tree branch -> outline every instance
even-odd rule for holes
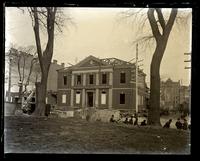
[[[42,63],[42,58],[43,58],[41,46],[40,36],[39,29],[39,22],[38,18],[37,7],[34,7],[32,11],[34,15],[34,20],[35,22],[34,26],[34,30],[36,42],[37,50],[40,63],[41,69],[42,70],[43,70],[43,66],[41,65]]]
[[[156,8],[155,10],[156,10],[158,16],[158,20],[164,32],[165,29],[165,24],[166,26],[165,21],[165,20],[162,13],[160,8]]]
[[[158,43],[159,40],[161,35],[159,30],[154,14],[154,10],[156,9],[150,8],[147,13],[149,21],[152,31],[153,35]]]
[[[170,35],[169,34],[173,25],[178,12],[178,9],[177,8],[173,8],[170,14],[169,19],[166,25],[166,29],[164,30],[164,34]]]

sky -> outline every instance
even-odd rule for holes
[[[138,20],[133,18],[124,18],[121,13],[124,11],[130,11],[130,8],[63,8],[64,15],[72,18],[73,24],[66,21],[64,27],[62,28],[63,32],[56,32],[54,44],[54,52],[53,59],[57,59],[59,64],[63,63],[67,66],[82,60],[88,56],[92,55],[98,58],[106,58],[113,57],[127,61],[128,61],[136,57],[136,50],[134,42],[139,37],[146,35],[151,34],[151,30],[148,21],[143,29],[140,28]],[[184,68],[191,65],[183,61],[191,58],[183,54],[186,53],[191,52],[192,18],[192,9],[179,9],[179,13],[186,13],[187,17],[182,23],[175,23],[171,32],[168,42],[161,64],[160,73],[162,81],[170,78],[174,81],[178,81],[181,80],[182,85],[189,85],[190,81],[190,70]],[[6,51],[13,43],[15,47],[35,45],[35,39],[31,20],[27,12],[24,13],[16,7],[7,7],[5,11],[5,27]],[[150,80],[150,64],[155,47],[155,43],[150,46],[146,46],[139,44],[138,52],[139,60],[143,60],[140,64],[146,75],[146,81],[149,86]],[[43,30],[41,36],[42,40],[42,44],[45,44],[46,36],[45,32]],[[170,12],[166,8],[163,12]],[[142,12],[146,12],[145,8]],[[140,15],[136,16],[140,18]]]

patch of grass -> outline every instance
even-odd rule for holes
[[[190,143],[190,131],[182,131],[174,129],[170,129],[143,127],[127,126],[123,124],[117,124],[97,122],[87,122],[86,120],[71,118],[64,119],[58,118],[50,118],[47,120],[41,117],[21,117],[12,116],[8,117],[5,117],[5,152],[12,152],[16,153],[20,152],[27,153],[25,152],[56,153],[134,153],[138,153],[142,154],[151,153],[179,153],[190,154],[190,148],[188,144]]]

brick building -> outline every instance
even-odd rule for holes
[[[65,68],[58,70],[58,94],[57,96],[58,104],[57,104],[60,109],[68,110],[72,110],[78,108],[93,107],[101,109],[109,109],[130,110],[134,110],[135,108],[135,64],[114,58],[100,59],[93,56],[88,56],[88,57],[76,64],[76,65]],[[146,87],[145,78],[146,76],[140,68],[138,71],[138,98],[139,110],[145,109],[146,97]]]

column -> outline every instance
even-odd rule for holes
[[[72,86],[74,86],[74,74],[72,74],[71,85]]]
[[[113,94],[112,88],[109,88],[108,97],[109,101],[108,104],[108,108],[111,109],[112,109],[112,102],[113,98],[112,94]]]
[[[85,105],[85,89],[82,89],[82,106],[84,109]]]
[[[96,89],[95,102],[95,107],[99,107],[98,106],[99,100],[98,102],[99,98],[99,89]]]
[[[113,72],[110,72],[109,75],[109,85],[113,85]]]
[[[71,97],[70,104],[72,108],[74,105],[74,101],[73,103],[74,97],[74,89],[71,89]]]
[[[99,73],[96,73],[96,85],[99,85]]]
[[[83,86],[86,86],[86,73],[84,73],[83,76]]]
[[[109,109],[112,109],[112,105],[113,95],[112,84],[113,86],[113,72],[110,72],[109,75],[109,85],[111,85],[111,88],[109,88],[108,96],[109,102],[108,100],[108,105]]]

